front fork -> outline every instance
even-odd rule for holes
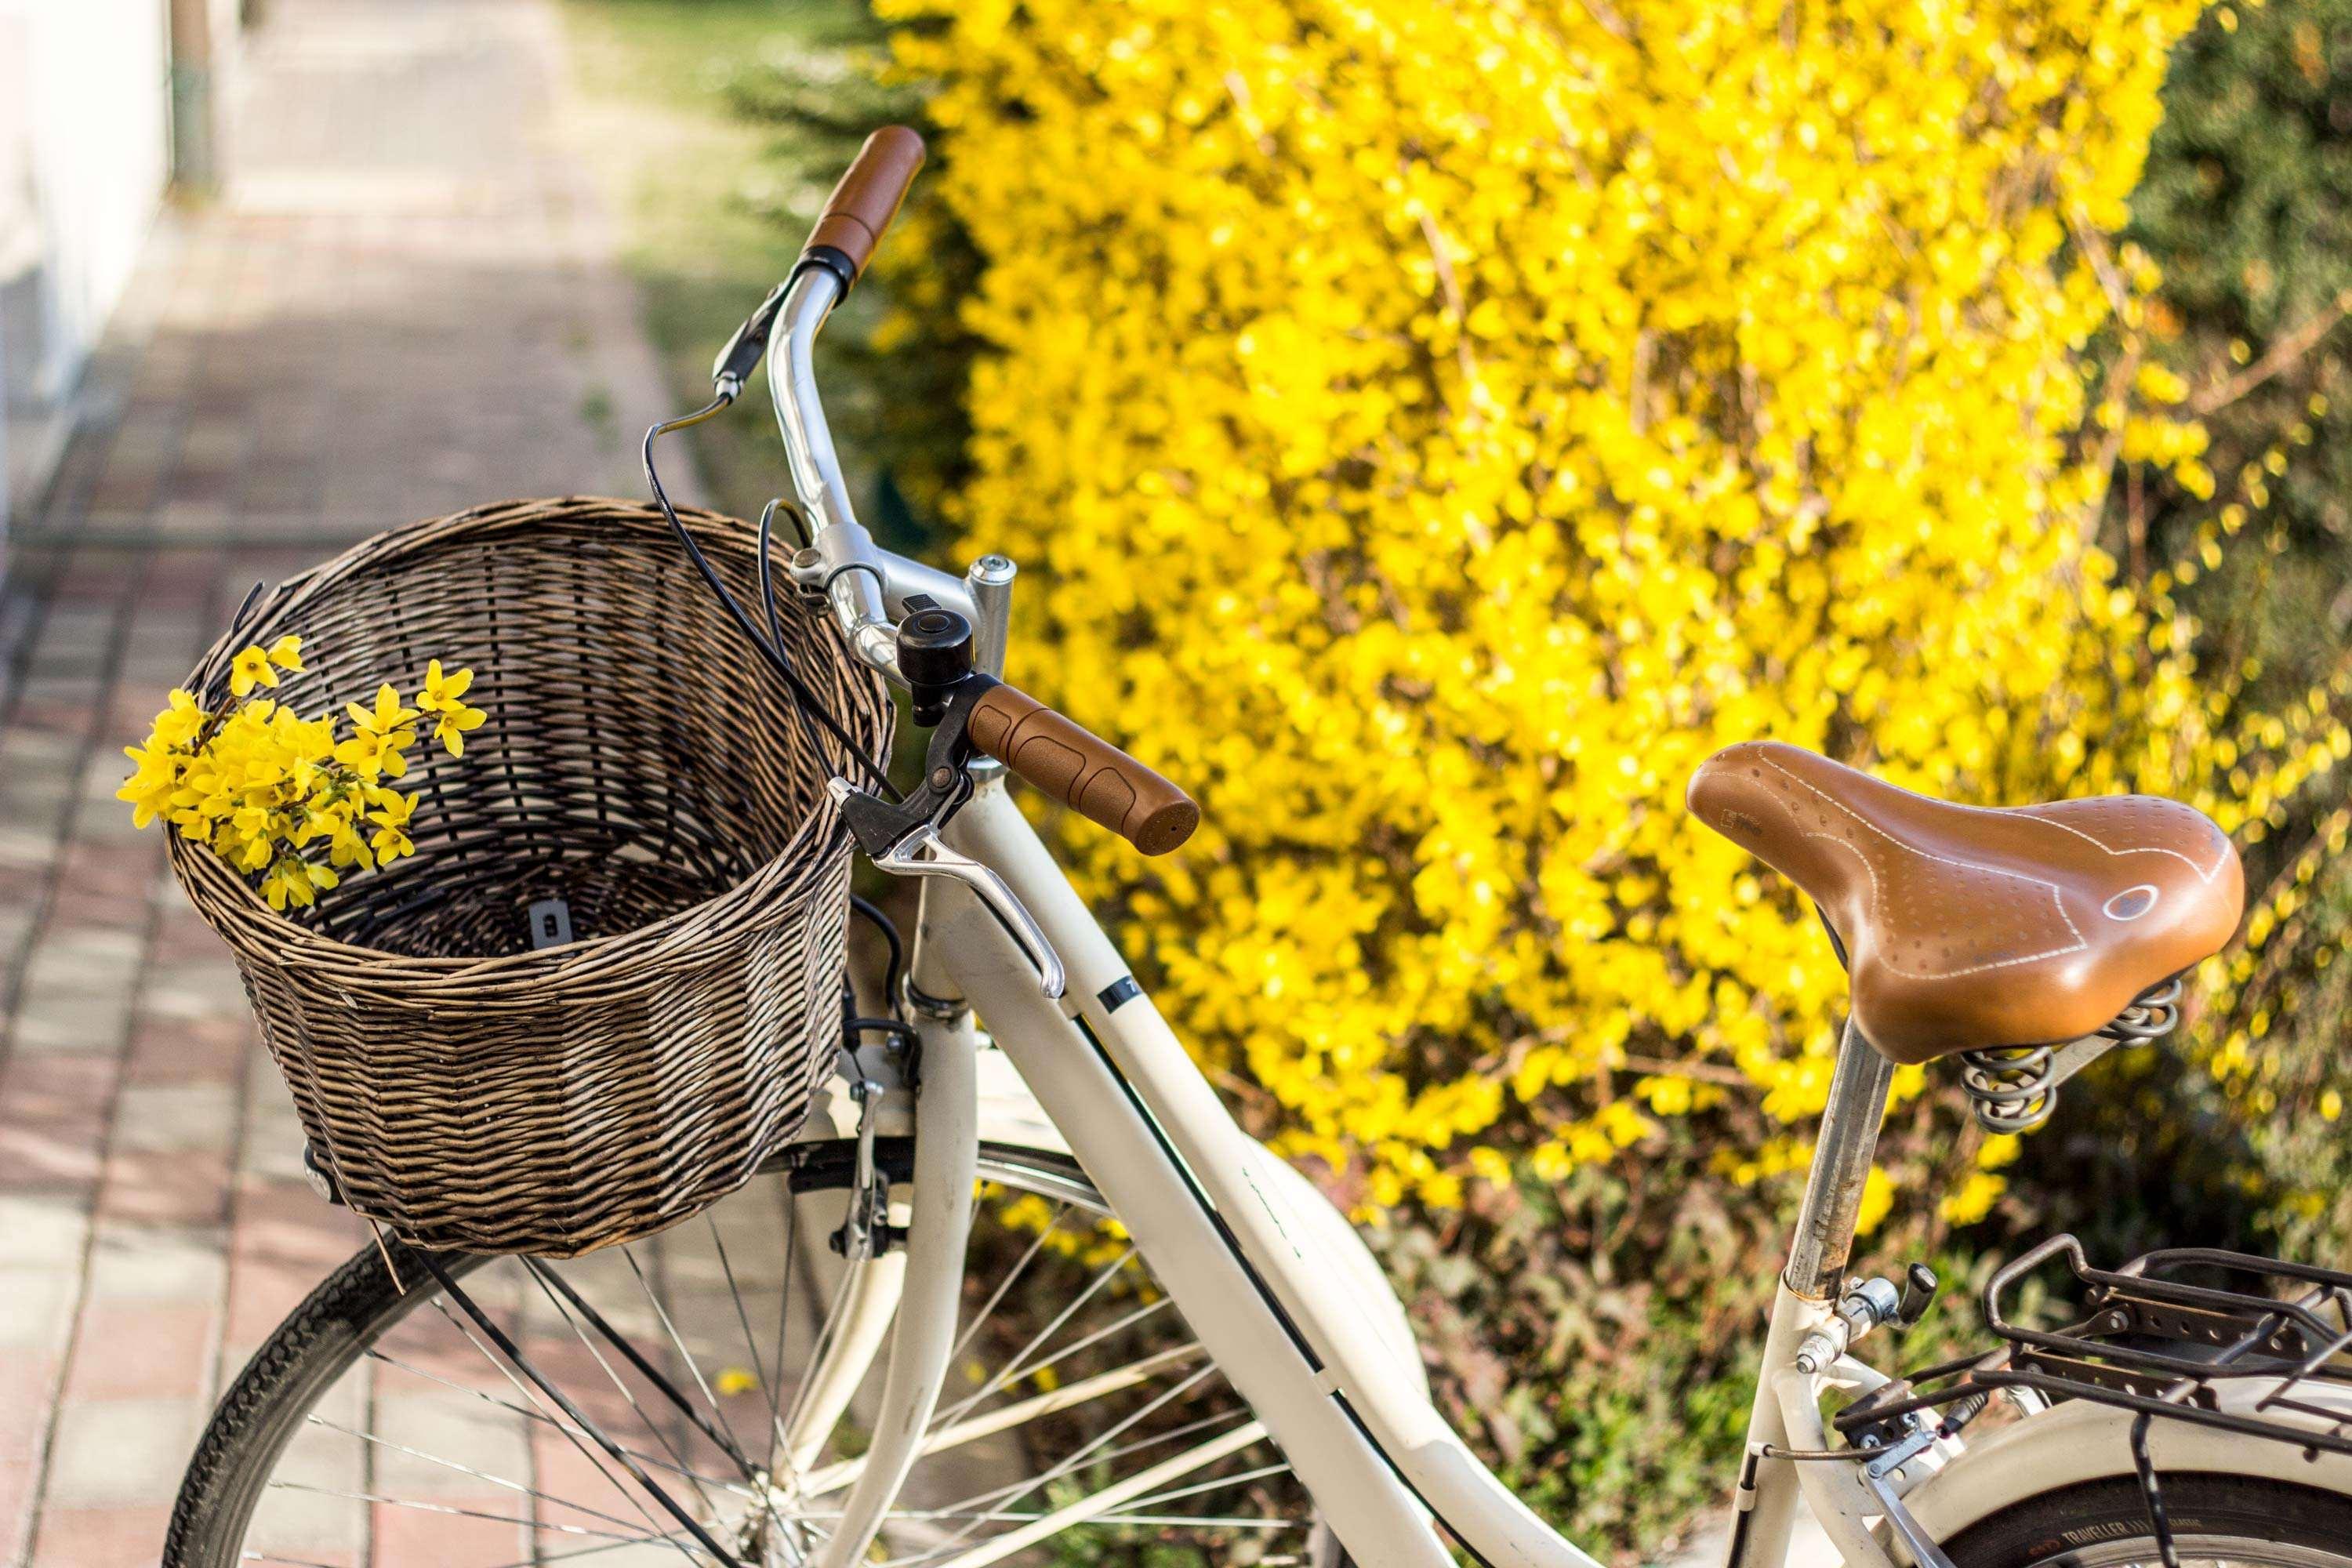
[[[904,1251],[877,1252],[862,1218],[868,1194],[854,1190],[844,1234],[847,1272],[837,1330],[811,1371],[808,1406],[779,1437],[790,1462],[781,1475],[805,1478],[888,1334],[890,1348],[875,1429],[833,1531],[812,1560],[814,1568],[847,1568],[864,1559],[907,1475],[921,1454],[954,1343],[978,1158],[976,1038],[969,1009],[934,1008],[916,1016],[923,1086],[915,1098],[914,1167]],[[928,998],[955,994],[952,982],[930,957],[938,944],[918,942],[913,984]],[[879,1094],[866,1098],[860,1143],[867,1148]]]

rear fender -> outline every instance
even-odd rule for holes
[[[1904,1504],[1935,1541],[1947,1541],[2007,1506],[2058,1489],[2136,1473],[2129,1440],[2134,1411],[2072,1399],[1969,1443],[1963,1451],[1904,1494]],[[2159,1473],[2220,1472],[2254,1475],[2352,1497],[2352,1456],[2323,1453],[2313,1459],[2289,1443],[2244,1436],[2215,1428],[2159,1416],[2149,1433],[2149,1451]],[[2215,1384],[2222,1410],[2251,1415],[2258,1400],[2276,1386],[2275,1380],[2247,1378]],[[2305,1387],[2294,1397],[2311,1404],[2339,1407],[2352,1420],[2352,1391]],[[2262,1419],[2325,1429],[2325,1417],[2273,1411]],[[1898,1561],[1909,1561],[1899,1547],[1889,1546]]]

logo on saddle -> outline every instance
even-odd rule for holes
[[[2137,795],[2091,797],[2001,810],[1963,806],[1911,793],[1811,752],[1777,742],[1744,742],[1715,754],[1693,774],[1687,802],[1701,820],[1783,874],[1811,900],[1847,952],[1855,1026],[1895,1061],[1915,1064],[1961,1052],[2068,1041],[2098,1032],[2151,988],[2219,951],[2236,929],[2243,906],[2243,874],[2233,846],[2208,817],[2179,803]]]

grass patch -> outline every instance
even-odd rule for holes
[[[803,235],[858,142],[856,110],[873,93],[857,79],[856,55],[877,45],[881,32],[862,5],[843,0],[563,0],[583,133],[623,232],[622,258],[639,287],[642,316],[678,411],[708,400],[709,363],[729,334],[792,265]],[[710,505],[748,517],[787,483],[762,384],[727,417],[689,433]],[[856,348],[872,324],[874,306],[858,298],[827,334],[833,352],[820,364],[852,482],[867,491],[872,469],[857,462],[862,414],[879,401]],[[774,111],[779,89],[840,110],[840,123]],[[632,440],[649,420],[618,410]]]

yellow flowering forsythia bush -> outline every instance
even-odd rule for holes
[[[228,679],[230,704],[212,711],[189,691],[174,689],[142,745],[125,749],[136,770],[117,793],[132,805],[136,826],[165,819],[185,837],[208,846],[237,870],[260,876],[260,889],[273,909],[309,908],[349,869],[365,870],[415,852],[407,829],[419,795],[392,787],[405,773],[419,723],[430,720],[437,741],[453,755],[462,755],[464,734],[480,726],[487,715],[463,701],[473,678],[468,668],[446,676],[435,659],[411,709],[389,683],[380,686],[373,707],[347,703],[351,731],[341,735],[331,710],[309,720],[256,689],[278,689],[285,673],[301,674],[301,638],[289,635],[267,648],[250,646],[234,656]]]
[[[987,345],[970,387],[976,480],[954,502],[969,538],[1036,564],[1021,679],[1116,734],[1202,797],[1208,824],[1186,855],[1146,864],[1097,835],[1069,841],[1097,890],[1120,895],[1169,1009],[1214,1068],[1272,1097],[1286,1152],[1320,1158],[1360,1202],[1456,1204],[1478,1178],[1560,1180],[1724,1107],[1760,1132],[1708,1151],[1718,1172],[1750,1182],[1802,1165],[1799,1127],[1822,1102],[1843,984],[1826,944],[1785,889],[1683,813],[1684,781],[1714,748],[1768,734],[1873,765],[1903,784],[1988,803],[2129,787],[2185,796],[2252,833],[2346,743],[2322,710],[2240,721],[2228,689],[2200,689],[2166,584],[2127,585],[2095,535],[2114,465],[2147,462],[2210,494],[2199,429],[2167,414],[2187,389],[2138,350],[2148,262],[2114,241],[2154,122],[2167,48],[2198,12],[2179,0],[1731,5],[1134,0],[886,0],[902,68],[932,80],[946,200],[987,263],[962,317]],[[1946,1212],[1976,1218],[2001,1188],[1988,1169]]]
[[[1799,900],[1681,809],[1688,772],[1717,746],[1764,734],[1821,748],[1916,787],[1986,803],[2132,787],[2193,799],[2240,837],[2257,869],[2253,936],[2291,930],[2308,888],[2305,787],[2352,750],[2328,691],[2276,712],[2249,711],[2242,668],[2199,670],[2173,589],[2214,564],[2267,502],[2263,466],[2217,478],[2143,313],[2156,271],[2116,236],[2155,121],[2167,51],[2198,11],[2183,0],[1725,5],[1141,0],[884,0],[902,69],[927,82],[940,163],[928,181],[983,261],[959,322],[984,346],[969,386],[971,480],[949,500],[967,538],[1031,563],[1017,679],[1114,734],[1201,795],[1208,823],[1184,855],[1148,863],[1083,830],[1066,842],[1094,891],[1124,903],[1129,948],[1219,1082],[1250,1098],[1256,1123],[1366,1209],[1409,1201],[1381,1237],[1451,1408],[1529,1500],[1584,1533],[1631,1542],[1685,1518],[1738,1439],[1748,1343],[1828,1077],[1842,978]],[[2017,1142],[1963,1132],[1956,1098],[1908,1070],[1864,1215],[1882,1252],[1969,1266],[1950,1229],[1999,1214]],[[2111,474],[2158,468],[2215,508],[2187,561],[2133,579],[2098,544]],[[2241,952],[2210,967],[2211,1064],[2242,1106],[2261,1106],[2263,963]],[[921,281],[935,264],[900,238],[889,259]]]

